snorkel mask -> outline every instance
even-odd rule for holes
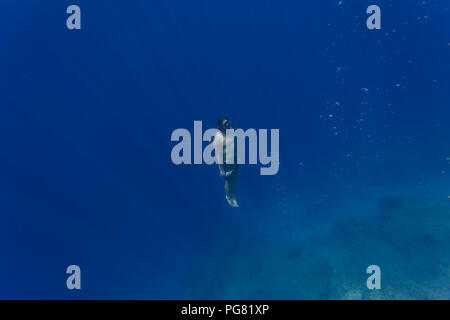
[[[231,120],[226,120],[226,121],[223,125],[225,129],[230,129],[232,128],[232,124]]]

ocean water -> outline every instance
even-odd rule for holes
[[[301,1],[287,0],[173,1],[1,0],[0,5],[0,153],[0,299],[450,299],[450,39],[450,2],[443,0],[409,1]],[[205,128],[214,127],[218,115],[229,116],[237,128],[276,128],[280,130],[280,169],[276,176],[260,176],[258,165],[241,165],[237,183],[238,209],[227,206],[217,166],[172,164],[170,134],[178,127],[192,131],[194,120],[202,120]],[[79,4],[82,14],[82,30],[66,29],[66,7]],[[366,29],[366,8],[373,3],[381,8],[381,30]],[[66,289],[66,267],[74,264],[81,267],[81,290]],[[366,285],[368,265],[378,265],[381,270],[381,290],[369,290]]]

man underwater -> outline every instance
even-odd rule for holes
[[[237,148],[234,135],[228,136],[226,134],[226,129],[232,129],[232,123],[227,117],[219,117],[217,121],[217,127],[218,131],[214,138],[213,144],[215,151],[216,163],[218,164],[220,172],[220,176],[225,178],[225,187],[226,199],[231,207],[239,207],[235,197],[235,187],[238,170],[237,157]]]

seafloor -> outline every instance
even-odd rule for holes
[[[392,185],[389,190],[386,186],[381,187],[359,188],[360,194],[353,192],[346,197],[341,195],[334,200],[328,199],[332,204],[311,199],[309,204],[299,202],[298,206],[290,205],[268,224],[264,217],[255,222],[254,217],[235,216],[212,243],[208,252],[188,266],[187,288],[183,298],[190,299],[448,299],[450,295],[450,252],[448,248],[450,224],[450,204],[447,197],[441,197],[450,186],[439,186],[440,192],[433,192],[437,184],[420,184],[416,186]],[[381,290],[369,290],[366,286],[366,267],[373,264],[381,267]],[[312,215],[320,215],[320,210],[333,211],[327,224],[323,218],[314,219]],[[247,225],[249,229],[236,232],[236,225]]]

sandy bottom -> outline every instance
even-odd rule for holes
[[[413,187],[397,186],[391,190],[374,187],[360,196],[341,197],[341,201],[330,206],[309,206],[291,203],[269,222],[263,218],[252,224],[251,231],[219,235],[211,245],[211,250],[190,264],[183,298],[188,299],[450,299],[450,252],[448,244],[450,239],[450,201],[443,190],[449,186],[438,186],[438,193],[428,186]],[[367,277],[366,268],[373,264],[381,267],[381,290],[369,290],[366,286]],[[320,216],[320,210],[334,211],[316,220],[312,215]]]

